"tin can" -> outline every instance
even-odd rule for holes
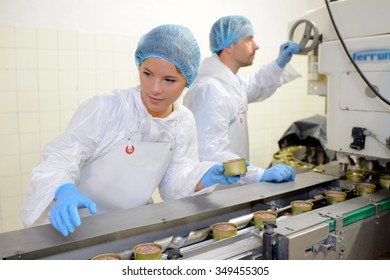
[[[376,185],[369,183],[360,183],[356,185],[356,189],[357,195],[364,195],[372,193],[375,191]]]
[[[160,244],[156,243],[144,243],[138,245],[133,248],[133,251],[135,256],[135,260],[157,260],[161,259],[162,253],[162,247]]]
[[[246,160],[243,158],[237,158],[239,159],[228,160],[230,161],[223,162],[224,170],[224,175],[227,176],[235,176],[243,174],[247,172]]]
[[[237,225],[233,223],[225,222],[220,222],[222,223],[218,223],[214,224],[211,226],[213,235],[213,239],[216,241],[226,238],[228,238],[237,235]]]
[[[382,174],[381,176],[380,174],[379,182],[380,186],[385,188],[389,188],[390,186],[390,174]]]
[[[255,227],[260,229],[263,230],[264,230],[264,222],[266,221],[270,221],[275,222],[278,214],[275,212],[264,210],[260,210],[262,211],[256,211],[253,216]]]
[[[327,204],[333,204],[338,203],[344,201],[345,201],[346,197],[346,193],[345,192],[337,191],[327,191],[325,193]]]
[[[310,211],[312,210],[313,204],[312,202],[300,200],[297,200],[290,203],[292,211],[292,215],[295,215]]]

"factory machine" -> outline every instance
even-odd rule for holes
[[[139,244],[152,242],[160,244],[163,250],[162,259],[172,260],[201,259],[205,260],[220,259],[276,259],[378,259],[388,255],[390,251],[390,192],[389,188],[390,136],[390,36],[389,31],[390,19],[387,15],[390,5],[387,0],[352,0],[348,1],[333,1],[304,15],[290,24],[290,39],[300,43],[303,54],[308,56],[308,93],[324,95],[327,100],[327,149],[337,153],[337,159],[315,166],[306,163],[304,155],[308,148],[304,146],[287,147],[278,153],[277,160],[290,160],[298,172],[295,181],[280,184],[260,183],[243,186],[218,187],[211,193],[143,206],[131,209],[83,218],[81,227],[68,237],[64,237],[53,229],[50,224],[0,234],[0,254],[3,259],[90,259],[97,255],[105,253],[118,253],[126,260],[134,259],[133,247]],[[211,225],[220,222],[230,222],[237,225],[237,234],[214,242]],[[271,210],[279,214],[275,222],[265,222],[262,230],[254,226],[253,217],[256,210]],[[296,199],[313,202],[313,210],[292,216],[290,203]],[[346,201],[328,204],[324,193],[329,190],[343,191],[346,195]],[[376,185],[374,192],[363,195],[357,194],[357,185],[362,182]]]

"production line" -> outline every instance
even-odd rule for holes
[[[83,218],[83,227],[66,239],[54,231],[50,224],[6,233],[0,235],[1,252],[3,259],[90,259],[97,255],[105,253],[118,253],[124,259],[134,259],[132,248],[138,244],[153,242],[160,244],[163,249],[162,259],[374,259],[383,255],[390,249],[389,235],[390,227],[390,197],[389,188],[384,188],[366,196],[356,196],[352,190],[348,199],[344,202],[326,206],[325,197],[320,193],[327,189],[339,189],[339,179],[335,176],[308,171],[297,175],[296,181],[274,186],[268,183],[249,185],[244,188],[233,187],[203,196],[193,197],[139,207],[132,209]],[[264,233],[253,226],[253,211],[271,208],[279,213],[275,228],[271,224]],[[232,222],[238,225],[237,235],[217,241],[213,241],[210,225],[226,221]],[[290,207],[276,207],[274,201],[287,203],[296,199],[306,199],[314,202],[315,207],[312,211],[292,216]]]

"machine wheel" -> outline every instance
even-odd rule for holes
[[[314,22],[311,21],[306,19],[303,19],[299,20],[291,27],[289,35],[289,40],[294,41],[294,34],[299,25],[304,25],[304,30],[302,36],[302,37],[299,41],[299,45],[301,49],[300,53],[307,53],[314,49],[320,42],[321,37],[318,29]]]

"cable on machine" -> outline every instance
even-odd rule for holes
[[[349,59],[360,76],[375,95],[385,103],[390,106],[390,101],[383,97],[379,92],[370,82],[352,58],[348,50],[342,37],[341,36],[334,19],[332,13],[330,9],[328,0],[325,0],[326,6],[333,26],[337,35],[337,36],[341,43],[343,48],[345,51]]]

